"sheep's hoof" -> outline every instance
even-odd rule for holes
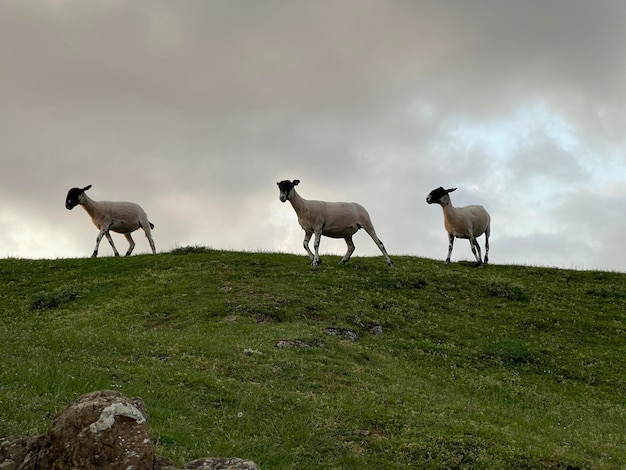
[[[389,262],[388,265],[390,268],[394,268],[395,267],[393,263],[394,262]]]

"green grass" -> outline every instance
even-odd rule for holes
[[[110,388],[145,399],[150,415],[150,432],[159,453],[179,464],[204,456],[237,456],[253,460],[264,469],[378,468],[595,469],[626,468],[626,335],[625,328],[626,274],[576,271],[532,267],[492,265],[480,270],[464,262],[444,266],[441,261],[395,256],[396,269],[388,269],[381,257],[355,258],[341,267],[337,256],[326,256],[318,271],[310,270],[307,257],[283,254],[226,252],[188,246],[165,254],[115,258],[47,260],[0,259],[0,436],[43,434],[58,409],[86,392]],[[280,340],[304,343],[310,347],[277,348]]]

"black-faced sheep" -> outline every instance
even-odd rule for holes
[[[136,245],[130,234],[142,227],[148,240],[153,254],[156,253],[154,242],[150,230],[155,227],[149,220],[144,210],[137,203],[126,202],[94,201],[84,192],[91,188],[91,184],[83,188],[73,188],[69,190],[66,199],[65,206],[69,210],[80,204],[90,216],[94,224],[100,231],[97,237],[92,257],[96,257],[101,239],[105,235],[114,252],[115,256],[119,256],[109,231],[124,234],[130,244],[125,256],[130,255]]]
[[[289,201],[297,214],[299,224],[305,232],[303,245],[311,260],[311,266],[315,268],[320,264],[319,251],[320,240],[322,235],[333,238],[343,238],[347,245],[347,252],[339,264],[347,263],[355,249],[352,237],[362,227],[370,236],[379,248],[389,266],[393,268],[393,264],[383,244],[377,236],[368,212],[358,203],[336,202],[328,202],[304,199],[296,192],[295,187],[300,181],[296,179],[292,181],[284,180],[276,183],[279,189],[279,197],[281,202]],[[311,252],[309,245],[310,239],[315,233],[314,248],[315,253]]]
[[[440,205],[443,209],[444,221],[444,225],[449,237],[449,245],[448,254],[445,263],[449,265],[455,238],[469,239],[472,251],[477,261],[479,267],[484,263],[481,259],[481,249],[476,239],[484,233],[485,235],[485,249],[484,264],[488,262],[490,228],[490,216],[483,206],[477,205],[472,205],[456,208],[452,204],[449,193],[454,191],[458,188],[445,189],[441,187],[435,189],[427,196],[426,201],[429,205],[435,203]]]

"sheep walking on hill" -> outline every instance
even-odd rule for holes
[[[445,189],[440,187],[430,192],[425,201],[429,204],[437,203],[442,207],[444,216],[444,225],[449,237],[449,244],[448,255],[445,263],[449,265],[455,237],[469,239],[471,248],[479,266],[483,265],[481,258],[481,249],[476,239],[484,233],[485,235],[485,250],[484,263],[487,264],[488,260],[490,228],[490,216],[483,206],[477,205],[472,205],[456,208],[452,204],[449,193],[454,191],[458,188]]]
[[[119,256],[109,231],[124,234],[130,244],[125,256],[130,255],[136,245],[130,233],[142,228],[148,240],[153,254],[156,254],[155,245],[150,231],[155,227],[149,220],[144,210],[137,203],[127,202],[95,201],[88,197],[85,191],[91,188],[91,184],[83,188],[73,188],[68,191],[65,206],[69,210],[80,204],[90,216],[94,224],[100,231],[97,237],[92,257],[96,257],[101,239],[105,235],[114,252],[115,256]]]
[[[315,268],[321,263],[319,256],[319,243],[322,235],[333,238],[343,238],[347,245],[347,252],[340,262],[341,265],[349,260],[355,249],[352,237],[362,227],[370,236],[379,248],[389,266],[393,268],[393,264],[383,244],[377,236],[368,212],[358,203],[332,202],[309,200],[304,199],[296,192],[295,187],[300,181],[296,179],[292,181],[284,180],[277,183],[280,201],[285,203],[288,199],[298,216],[298,221],[305,233],[303,245],[311,260],[311,266]],[[314,254],[309,247],[309,243],[313,234],[315,234],[314,247]]]

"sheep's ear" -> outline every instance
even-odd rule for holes
[[[93,185],[89,185],[83,188],[83,192],[89,190],[92,186]]]
[[[446,192],[449,193],[454,191],[458,189],[456,188],[449,188],[451,189],[447,189]]]
[[[300,182],[300,180],[296,179],[294,181],[293,179],[293,184],[294,186],[299,184]]]

